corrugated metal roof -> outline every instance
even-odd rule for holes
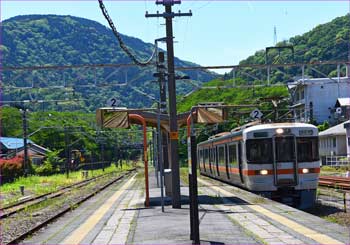
[[[322,137],[332,136],[341,135],[346,135],[346,129],[344,127],[344,123],[347,123],[345,122],[343,123],[342,123],[330,128],[319,133],[319,136]]]
[[[23,138],[19,138],[5,137],[0,137],[0,141],[6,148],[11,150],[14,149],[22,148],[24,146],[23,142]],[[28,139],[27,143],[34,143],[34,142]]]
[[[350,98],[338,98],[337,100],[340,106],[350,106]]]

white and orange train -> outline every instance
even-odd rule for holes
[[[197,154],[199,166],[201,174],[213,178],[235,185],[242,187],[248,190],[302,209],[312,207],[315,203],[318,180],[320,169],[320,161],[318,149],[318,131],[316,127],[310,124],[298,123],[269,123],[235,129],[230,132],[222,133],[211,137],[206,141],[199,143],[197,147]]]

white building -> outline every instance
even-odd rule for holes
[[[319,148],[320,156],[346,156],[347,154],[347,146],[346,133],[346,129],[344,128],[345,122],[344,122],[321,132],[319,134]]]
[[[297,121],[308,122],[315,121],[320,124],[326,121],[333,123],[337,122],[336,108],[335,108],[338,98],[348,98],[350,89],[350,77],[337,77],[335,78],[308,78],[300,79],[295,82],[287,84],[289,89],[293,104],[290,108],[294,110],[294,116]],[[340,101],[342,104],[343,100]]]
[[[348,121],[344,123],[344,127],[346,131],[346,137],[347,153],[347,157],[350,157],[350,121]]]

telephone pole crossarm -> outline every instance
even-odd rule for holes
[[[147,11],[145,15],[146,18],[153,17],[157,17],[157,18],[161,17],[166,18],[181,17],[188,16],[188,17],[192,16],[192,14],[191,10],[187,13],[180,13],[182,12],[175,13],[171,12],[173,13],[167,13],[165,12],[163,13],[149,14]]]

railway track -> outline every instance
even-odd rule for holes
[[[350,178],[341,177],[329,176],[320,176],[319,179],[319,186],[322,186],[332,188],[345,190],[349,190],[350,192]]]
[[[86,186],[93,181],[97,181],[109,174],[107,174],[100,176],[81,182],[65,187],[65,188],[53,193],[48,193],[24,202],[17,203],[14,205],[3,208],[6,212],[1,214],[1,225],[3,226],[0,241],[1,244],[18,244],[18,242],[29,236],[46,225],[52,222],[66,213],[79,206],[79,205],[113,184],[120,181],[134,171],[136,169],[132,169],[125,173],[112,179],[112,180],[102,183],[91,191],[82,195],[75,199],[69,201],[69,205],[65,205],[57,210],[52,211],[52,209],[45,213],[45,211],[38,211],[40,217],[35,217],[38,219],[33,222],[29,222],[24,229],[22,228],[15,227],[14,231],[8,228],[7,234],[4,228],[4,224],[7,225],[6,220],[9,220],[10,226],[16,226],[16,222],[12,222],[11,220],[18,220],[18,217],[11,217],[14,216],[20,216],[21,212],[24,212],[30,207],[34,206],[51,199],[55,199],[69,193],[73,189],[81,188]],[[19,222],[22,222],[21,218]]]
[[[14,214],[31,206],[36,205],[41,202],[50,199],[58,197],[72,190],[73,189],[85,186],[101,178],[114,174],[114,172],[113,172],[91,178],[63,187],[56,191],[54,191],[37,196],[24,200],[21,201],[11,205],[6,206],[0,209],[0,219],[2,219]]]

